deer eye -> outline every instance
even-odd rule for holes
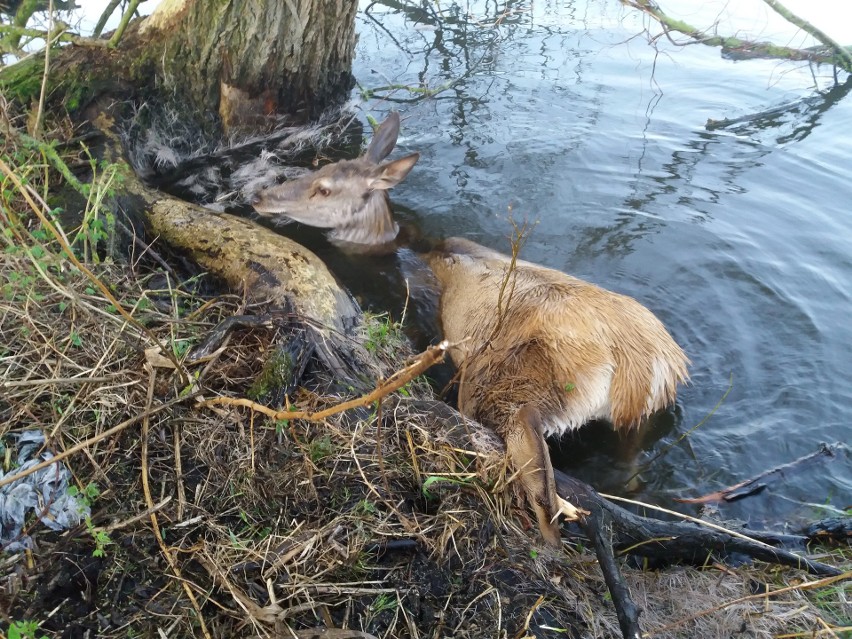
[[[320,195],[324,197],[328,197],[330,195],[331,191],[328,187],[321,185],[320,185],[316,187],[315,193]]]

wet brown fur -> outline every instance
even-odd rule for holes
[[[557,511],[551,466],[544,437],[578,427],[593,419],[608,419],[616,429],[631,429],[652,413],[674,402],[677,384],[687,380],[687,358],[657,318],[634,299],[611,292],[554,270],[519,260],[512,269],[509,257],[460,238],[451,238],[425,256],[441,287],[440,315],[445,339],[455,344],[450,354],[460,371],[459,406],[461,412],[495,429],[506,442],[512,464],[518,469],[546,541],[558,544],[558,528],[550,521]]]

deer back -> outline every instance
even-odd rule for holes
[[[539,407],[545,435],[576,428],[593,419],[608,419],[616,428],[628,428],[674,401],[677,384],[687,380],[687,358],[660,322],[650,311],[630,297],[606,290],[560,272],[520,260],[511,268],[510,258],[466,240],[454,237],[426,255],[441,287],[440,315],[445,338],[459,345],[450,353],[460,370],[460,409],[470,416],[488,423],[504,435],[508,418],[518,407],[531,402]]]

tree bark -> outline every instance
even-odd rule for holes
[[[202,114],[219,113],[225,132],[257,127],[274,114],[301,112],[309,119],[314,118],[329,106],[344,101],[353,85],[351,70],[355,42],[354,19],[358,3],[349,0],[165,0],[140,29],[140,34],[150,45],[149,51],[160,63],[160,87],[175,96],[177,101]]]
[[[245,132],[275,124],[279,115],[292,115],[302,122],[346,101],[353,84],[350,67],[354,56],[356,3],[351,0],[163,0],[152,15],[132,24],[115,49],[99,46],[65,46],[51,56],[48,90],[54,107],[60,106],[77,116],[84,107],[105,95],[170,103],[185,117],[193,117],[207,134]],[[23,108],[37,101],[44,61],[43,56],[35,56],[23,63],[0,71],[0,89]]]

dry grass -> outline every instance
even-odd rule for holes
[[[463,421],[435,399],[422,377],[372,407],[354,409],[320,422],[293,420],[275,422],[244,407],[202,406],[199,401],[222,395],[244,397],[273,354],[299,334],[298,322],[233,332],[222,350],[206,361],[190,365],[185,355],[223,318],[250,311],[238,296],[203,297],[192,284],[180,283],[146,265],[89,265],[115,301],[110,299],[44,236],[19,193],[4,194],[3,251],[0,255],[0,440],[8,446],[17,432],[43,430],[54,453],[79,449],[65,459],[79,487],[98,485],[91,523],[63,533],[50,532],[35,521],[28,529],[36,548],[0,559],[0,612],[7,622],[34,619],[46,637],[100,636],[306,637],[307,628],[352,628],[376,637],[618,637],[618,624],[593,556],[578,547],[555,553],[538,545],[536,530],[513,496],[502,460],[464,450]],[[795,589],[773,599],[726,604],[751,593],[755,584],[803,578],[799,572],[676,568],[653,574],[624,568],[648,629],[655,637],[769,637],[798,630],[819,631],[837,621]],[[291,403],[300,410],[313,411],[342,401],[319,362],[312,360]],[[381,348],[371,349],[376,369],[388,376],[412,354],[396,331],[371,318],[364,339],[382,335]],[[848,590],[835,585],[837,615],[848,612]],[[178,371],[151,350],[162,343],[180,363]],[[110,543],[96,542],[96,533],[107,533]],[[115,312],[117,301],[134,321]],[[690,619],[695,613],[720,606],[719,610]]]

